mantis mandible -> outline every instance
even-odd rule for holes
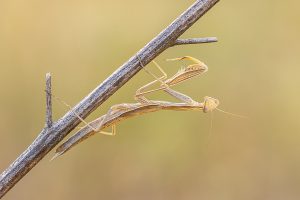
[[[53,159],[65,153],[73,147],[98,132],[107,135],[116,135],[116,123],[129,118],[132,117],[144,114],[161,110],[187,111],[188,110],[202,111],[206,113],[212,111],[218,107],[219,103],[217,99],[210,97],[204,97],[204,102],[198,102],[186,95],[172,89],[170,87],[190,79],[207,71],[207,66],[199,60],[189,56],[172,59],[170,60],[182,60],[187,59],[192,61],[195,63],[179,70],[175,75],[168,79],[166,79],[167,75],[158,64],[154,62],[155,65],[164,76],[157,77],[145,68],[138,57],[140,63],[147,73],[148,73],[155,78],[155,80],[145,85],[137,90],[135,96],[137,103],[123,103],[112,106],[106,114],[89,123],[87,123],[83,120],[75,113],[86,125],[82,128],[56,149],[56,153]],[[165,101],[156,101],[147,99],[144,95],[158,90],[162,90],[179,100],[183,102],[177,103]],[[158,82],[162,83],[159,88],[146,91],[144,90]],[[108,127],[112,127],[112,131],[110,133],[102,130]]]

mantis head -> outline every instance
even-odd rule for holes
[[[241,115],[236,114],[229,112],[223,110],[218,108],[219,104],[220,104],[219,100],[211,97],[206,96],[205,98],[204,96],[203,111],[205,113],[210,112],[214,110],[217,110],[221,112],[235,117],[242,118],[248,118],[248,117]]]
[[[217,109],[217,108],[219,104],[219,100],[211,97],[206,96],[205,98],[204,96],[204,100],[203,111],[205,113],[210,112],[216,109]]]

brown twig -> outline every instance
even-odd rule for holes
[[[46,127],[44,128],[33,142],[0,176],[0,198],[2,197],[20,180],[51,150],[70,132],[81,122],[74,114],[75,112],[84,119],[86,117],[92,112],[136,74],[141,68],[140,63],[136,55],[134,55],[101,84],[98,86],[72,109],[72,111],[67,112],[63,117],[53,124],[50,128]],[[146,65],[166,49],[174,45],[175,41],[202,16],[220,0],[198,0],[190,7],[164,30],[137,53],[144,64]]]

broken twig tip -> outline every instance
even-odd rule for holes
[[[46,74],[46,79],[52,78],[51,77],[51,73],[49,72],[47,73]]]

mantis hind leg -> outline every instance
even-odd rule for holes
[[[91,127],[90,123],[86,122],[83,118],[78,115],[76,111],[71,107],[73,106],[71,106],[67,103],[58,97],[52,94],[53,97],[60,102],[69,108],[72,113],[82,122],[87,126],[91,128],[91,129],[95,131],[96,130],[92,125]]]
[[[105,135],[114,136],[116,135],[116,124],[114,124],[111,126],[112,128],[111,132],[101,131],[96,132],[96,133],[100,133]]]

